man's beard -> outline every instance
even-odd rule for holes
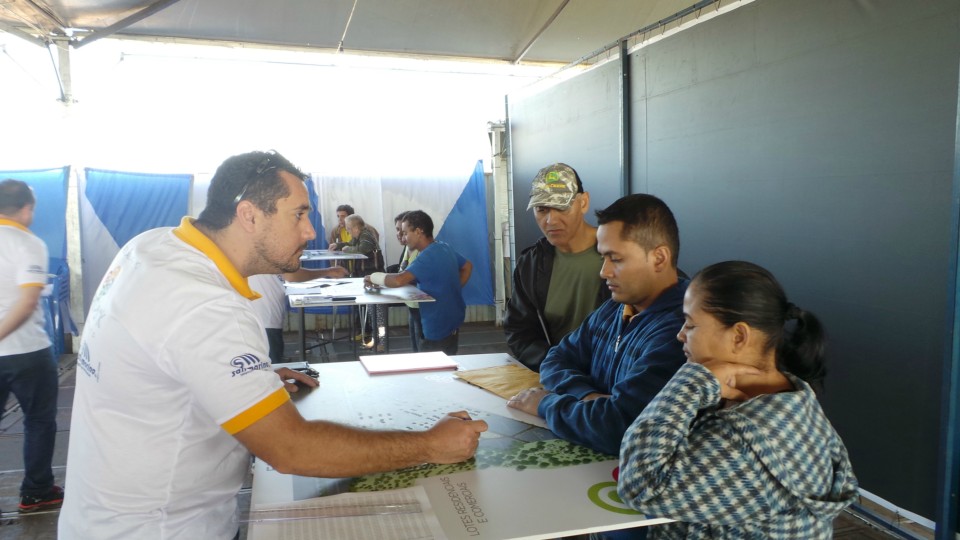
[[[255,256],[257,257],[258,269],[262,266],[269,269],[260,273],[267,274],[288,273],[295,272],[300,269],[301,265],[300,259],[295,253],[286,259],[281,259],[272,255],[271,251],[264,241],[258,239],[255,245]],[[299,251],[306,248],[306,242],[297,250]]]

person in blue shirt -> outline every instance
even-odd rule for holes
[[[622,198],[598,213],[598,250],[604,259],[600,274],[613,295],[575,330],[549,351],[540,368],[542,388],[524,391],[508,401],[510,406],[544,418],[549,428],[560,437],[610,455],[618,455],[621,441],[628,427],[686,360],[675,336],[683,324],[682,301],[689,280],[678,276],[679,233],[673,214],[663,201],[648,194],[634,194]]]
[[[541,388],[529,389],[511,398],[508,406],[542,417],[553,432],[561,438],[609,455],[618,455],[624,432],[685,362],[682,346],[675,338],[683,324],[682,302],[689,281],[678,272],[679,234],[674,215],[661,199],[647,194],[634,194],[621,198],[605,209],[598,211],[597,250],[604,259],[600,273],[612,295],[575,330],[550,349],[540,367]],[[592,537],[604,540],[639,540],[646,537],[643,527],[599,534]]]
[[[456,354],[458,349],[458,330],[465,317],[466,306],[461,292],[472,272],[472,263],[466,259],[446,243],[435,241],[433,237],[433,222],[429,215],[419,209],[405,214],[401,226],[406,246],[410,249],[419,251],[417,258],[402,272],[390,274],[376,272],[365,278],[365,284],[392,287],[398,287],[413,283],[422,291],[434,298],[436,302],[424,302],[420,304],[423,337],[420,343],[420,351],[442,351],[450,356]]]

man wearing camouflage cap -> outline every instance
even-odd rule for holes
[[[577,172],[569,165],[557,163],[540,169],[534,180],[527,209],[533,209],[536,221],[544,236],[520,254],[513,276],[513,293],[508,302],[504,326],[507,342],[513,356],[529,368],[537,371],[548,350],[579,325],[595,309],[610,297],[610,292],[599,276],[603,258],[596,251],[596,228],[586,222],[585,216],[589,210],[589,193],[585,192]]]

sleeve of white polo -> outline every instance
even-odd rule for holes
[[[374,284],[381,286],[385,286],[385,278],[387,274],[383,272],[376,272],[369,275],[370,281]]]

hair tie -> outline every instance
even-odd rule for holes
[[[799,319],[801,314],[801,309],[792,303],[788,303],[787,306],[784,317],[785,321],[794,320]]]

